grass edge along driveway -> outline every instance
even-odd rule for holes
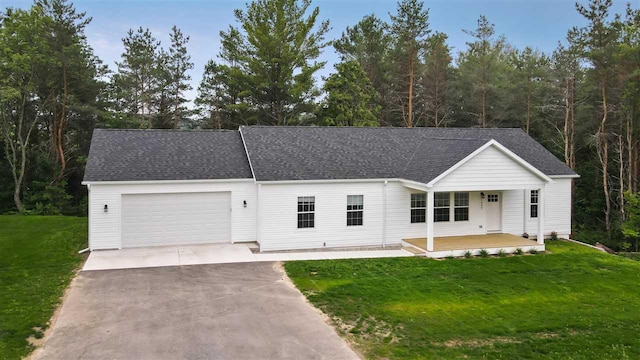
[[[53,313],[59,304],[66,288],[85,257],[77,253],[87,245],[87,218],[56,216],[34,216],[2,215],[0,219],[0,282],[0,359],[19,359],[29,354],[34,348],[26,341],[29,336],[41,337]]]
[[[340,333],[368,358],[412,359],[417,358],[499,358],[614,359],[640,358],[640,262],[606,254],[567,241],[556,241],[547,243],[548,254],[484,258],[435,260],[422,258],[372,259],[289,262],[284,265],[288,275],[311,302],[329,316]]]

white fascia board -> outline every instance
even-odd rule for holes
[[[430,191],[431,187],[430,187],[426,184],[413,181],[409,180],[400,180],[400,181],[403,186],[411,189],[425,192]]]
[[[326,183],[377,183],[388,181],[401,181],[401,179],[393,178],[377,178],[375,179],[322,179],[314,180],[288,180],[266,181],[255,181],[259,184],[268,185],[295,184],[303,184]]]
[[[580,178],[580,175],[576,174],[572,174],[574,175],[550,175],[548,176],[552,179],[556,179],[573,178]]]
[[[246,156],[249,163],[250,168],[254,182],[255,182],[255,178],[256,179],[254,170],[252,164],[249,154],[244,137],[242,130],[244,126],[240,126],[238,130],[241,136],[241,141],[242,141]]]
[[[92,185],[134,185],[157,184],[163,184],[202,183],[233,183],[250,182],[254,182],[254,178],[246,178],[244,179],[208,179],[186,180],[155,180],[133,181],[84,181],[80,184],[89,186]]]
[[[492,139],[477,149],[454,165],[432,180],[426,185],[429,187],[433,187],[436,183],[467,162],[479,154],[487,148],[493,146],[531,172],[542,179],[546,182],[553,183],[554,181],[548,176],[533,166],[501,144],[493,139]]]

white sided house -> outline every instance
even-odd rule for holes
[[[254,126],[232,130],[95,130],[83,183],[89,188],[89,246],[91,250],[170,245],[257,242],[261,251],[355,247],[379,247],[396,246],[409,239],[423,241],[422,249],[432,256],[460,255],[465,248],[451,249],[454,240],[464,236],[500,234],[527,235],[538,240],[531,247],[544,250],[544,237],[554,232],[561,238],[571,234],[572,179],[579,176],[520,129],[434,128],[268,127]]]

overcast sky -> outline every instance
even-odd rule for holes
[[[244,8],[246,1],[220,0],[127,0],[78,0],[74,2],[78,11],[84,11],[94,19],[87,29],[87,37],[96,54],[113,70],[123,50],[122,40],[129,28],[148,27],[166,48],[169,44],[168,37],[171,28],[174,24],[192,39],[187,47],[195,66],[191,73],[193,90],[187,96],[193,100],[205,63],[219,52],[219,32],[235,22],[233,9]],[[574,26],[582,26],[585,22],[575,9],[575,0],[433,0],[424,2],[430,10],[431,30],[447,33],[454,53],[463,50],[470,37],[463,33],[462,29],[475,29],[479,15],[485,15],[495,26],[496,34],[505,36],[509,42],[518,48],[530,46],[549,53],[556,47],[557,43],[565,38],[567,30]],[[385,21],[389,19],[389,12],[395,12],[396,0],[314,0],[312,5],[320,8],[320,19],[329,19],[332,28],[327,37],[331,39],[339,37],[346,27],[355,25],[363,16],[374,13]],[[320,59],[329,62],[318,75],[325,76],[333,71],[333,64],[339,59],[332,48],[326,48]],[[0,0],[0,7],[28,7],[33,1],[21,0]],[[626,1],[614,0],[614,12],[624,13]],[[631,0],[632,6],[640,7],[640,0]]]

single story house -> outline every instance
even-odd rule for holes
[[[94,132],[83,184],[89,188],[89,246],[91,250],[169,245],[256,242],[261,251],[399,245],[406,239],[423,238],[426,252],[434,252],[434,239],[446,243],[448,237],[495,234],[531,235],[543,249],[545,237],[554,232],[561,237],[569,237],[571,230],[572,179],[579,176],[521,129],[434,128],[273,127],[243,126],[236,130],[136,130],[98,129]]]

